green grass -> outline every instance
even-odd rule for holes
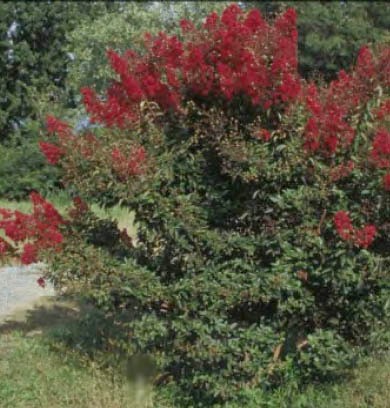
[[[17,313],[6,321],[0,322],[0,408],[60,408],[64,407],[87,408],[172,408],[164,403],[161,398],[157,398],[152,388],[145,380],[130,380],[119,370],[110,365],[103,368],[100,360],[93,361],[78,347],[68,347],[61,341],[71,332],[73,336],[81,341],[81,337],[88,337],[92,341],[96,337],[96,333],[91,333],[80,324],[90,312],[95,312],[89,305],[74,299],[60,297],[48,299],[35,305],[35,307],[23,313]]]
[[[267,395],[261,392],[254,391],[247,396],[249,400],[246,406],[250,408],[352,408],[390,408],[390,353],[380,357],[369,357],[350,373],[350,378],[342,380],[339,383],[331,385],[310,385],[305,391],[299,391],[294,384],[288,384],[272,394]],[[243,405],[232,405],[228,408],[238,408]]]
[[[0,339],[0,407],[9,408],[58,408],[62,407],[95,408],[116,408],[129,407],[140,408],[153,406],[151,390],[145,385],[141,384],[137,386],[128,382],[108,371],[103,371],[92,364],[82,364],[73,356],[64,354],[59,356],[39,337],[27,337],[16,332],[6,335],[2,335]]]
[[[372,358],[368,360],[362,365],[354,371],[354,377],[348,384],[339,384],[328,390],[328,396],[330,391],[335,397],[333,401],[328,400],[312,387],[308,395],[317,395],[317,400],[322,400],[321,405],[317,404],[314,406],[326,408],[330,405],[334,408],[386,408],[390,407],[390,355],[387,355],[382,358]]]

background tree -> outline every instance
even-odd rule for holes
[[[0,163],[0,197],[21,198],[34,188],[46,191],[57,184],[55,172],[49,169],[37,147],[37,139],[48,111],[65,115],[69,108],[75,106],[73,89],[67,86],[66,79],[69,63],[72,57],[66,46],[66,33],[74,29],[84,20],[88,21],[119,6],[114,3],[84,2],[0,2],[0,70],[2,74],[0,78],[0,138],[2,159]]]

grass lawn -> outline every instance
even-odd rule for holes
[[[39,407],[44,408],[69,407],[114,408],[129,407],[140,408],[152,406],[152,392],[145,386],[133,386],[108,372],[103,372],[91,364],[82,364],[73,356],[54,353],[50,348],[39,336],[26,337],[17,332],[9,334],[3,334],[0,339],[0,407],[14,408]]]
[[[84,408],[147,408],[152,407],[171,408],[155,396],[152,387],[144,381],[130,381],[117,370],[110,368],[103,368],[89,358],[76,347],[70,348],[61,344],[63,333],[73,330],[82,317],[91,310],[89,306],[70,299],[56,298],[46,298],[36,303],[34,308],[24,312],[18,311],[9,320],[0,322],[0,408],[61,408],[65,407]],[[84,332],[73,333],[76,338],[89,335]]]
[[[0,408],[60,408],[65,407],[90,408],[181,408],[180,404],[172,402],[172,391],[164,392],[164,396],[145,383],[129,381],[115,369],[102,369],[82,353],[77,345],[72,348],[62,346],[61,334],[67,332],[81,316],[81,311],[71,303],[57,300],[51,304],[41,305],[22,316],[15,316],[14,321],[0,323]],[[272,394],[266,394],[255,392],[249,394],[249,402],[244,406],[251,408],[390,408],[390,353],[383,356],[368,359],[351,373],[351,377],[337,384],[326,386],[311,386],[302,392],[289,385]],[[74,333],[75,338],[84,338],[89,333]],[[240,408],[244,405],[233,405],[228,408]]]
[[[296,391],[290,392],[283,390],[273,396],[274,401],[271,406],[281,408],[390,408],[390,353],[381,358],[377,357],[372,357],[368,359],[351,373],[351,378],[331,386],[311,386],[302,393]]]

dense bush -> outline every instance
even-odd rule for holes
[[[245,15],[235,4],[224,11],[221,17],[211,13],[200,30],[183,20],[181,38],[164,35],[147,36],[143,55],[129,51],[120,56],[110,50],[108,57],[117,77],[101,100],[90,89],[83,89],[84,104],[97,128],[76,138],[68,124],[49,116],[47,125],[48,137],[40,145],[48,160],[62,169],[64,182],[77,196],[66,220],[47,201],[33,193],[34,212],[30,215],[2,210],[1,226],[9,239],[0,246],[5,254],[21,251],[22,261],[46,260],[51,267],[48,276],[57,286],[89,296],[122,327],[122,336],[109,342],[131,356],[148,354],[161,372],[156,382],[175,384],[182,392],[181,405],[211,406],[243,396],[242,389],[276,387],[293,373],[303,382],[333,378],[350,365],[374,334],[378,341],[388,322],[389,214],[390,209],[389,59],[389,49],[382,47],[373,52],[362,47],[352,72],[343,72],[327,87],[319,88],[302,80],[297,73],[295,13],[291,8],[269,25],[255,9]],[[110,206],[119,203],[134,211],[138,230],[136,242],[118,228],[115,221],[99,219],[89,212],[88,201]]]

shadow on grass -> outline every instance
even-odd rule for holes
[[[75,299],[68,299],[61,297],[43,298],[29,309],[15,312],[11,317],[0,323],[0,337],[14,332],[18,332],[27,337],[38,336],[50,345],[51,349],[62,355],[66,353],[76,354],[80,360],[93,360],[103,367],[115,367],[131,380],[141,375],[149,378],[155,374],[154,364],[145,356],[135,355],[131,357],[123,352],[121,345],[128,343],[128,335],[118,321],[104,315],[102,311],[85,302]]]
[[[52,330],[58,327],[72,325],[78,322],[91,311],[91,306],[77,300],[58,297],[43,297],[37,302],[32,304],[30,308],[26,309],[17,310],[4,320],[0,322],[0,335],[9,333],[13,331],[17,331],[26,334],[35,331],[43,333],[48,333]]]

